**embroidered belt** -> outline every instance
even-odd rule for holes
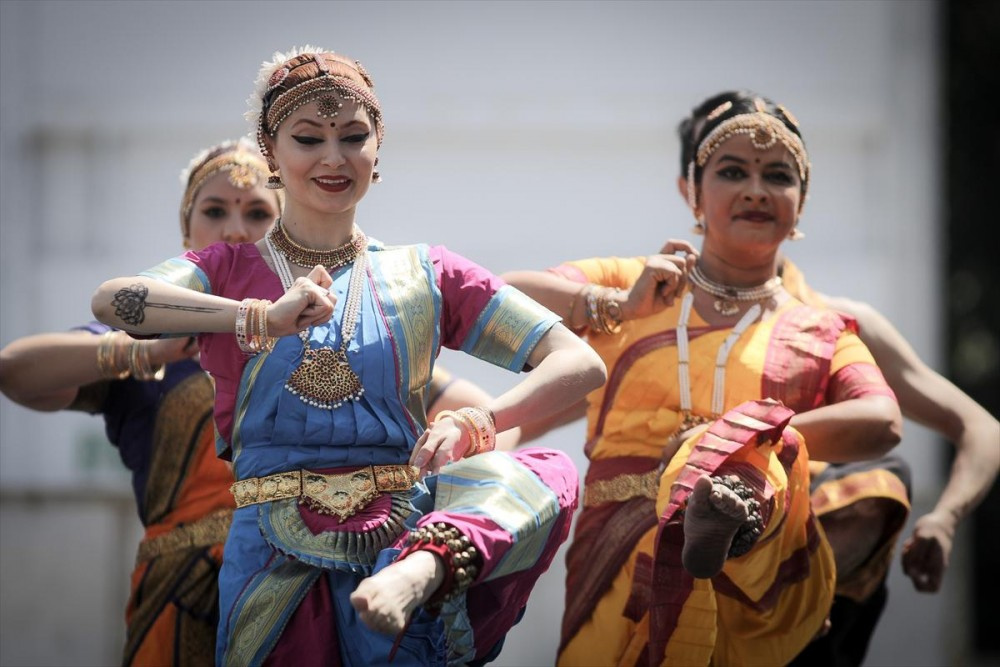
[[[232,518],[232,509],[214,512],[190,524],[179,525],[167,533],[145,540],[138,545],[136,560],[137,564],[144,562],[156,557],[186,549],[195,548],[224,543],[227,538]]]
[[[290,498],[299,498],[318,512],[337,515],[342,521],[355,514],[383,492],[402,491],[409,490],[419,478],[419,468],[407,465],[374,465],[348,472],[327,474],[300,470],[241,480],[233,484],[230,489],[239,508],[254,504]]]
[[[611,502],[623,502],[638,497],[657,499],[661,472],[658,468],[641,474],[623,474],[586,484],[584,496],[584,506],[589,507]]]

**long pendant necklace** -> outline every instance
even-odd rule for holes
[[[745,288],[731,286],[716,282],[708,278],[701,270],[699,265],[695,264],[689,275],[692,283],[709,294],[716,297],[713,306],[714,310],[720,314],[728,317],[736,315],[740,310],[739,302],[746,302],[759,301],[774,297],[782,286],[782,280],[780,276],[775,276],[759,286]]]
[[[760,304],[754,304],[735,325],[718,350],[715,362],[711,408],[711,417],[706,417],[692,413],[691,385],[690,380],[690,357],[688,333],[688,322],[692,308],[694,296],[689,290],[682,299],[681,310],[677,327],[678,367],[678,382],[680,393],[681,423],[674,433],[679,433],[698,425],[710,422],[720,417],[724,409],[725,391],[725,367],[732,348],[745,330],[760,316],[762,309]]]
[[[303,343],[303,359],[286,383],[285,388],[304,402],[315,407],[330,409],[338,408],[345,402],[359,399],[364,392],[360,379],[350,366],[347,356],[348,347],[356,332],[362,300],[362,283],[367,271],[367,254],[363,247],[354,260],[341,323],[341,343],[337,351],[329,347],[311,348],[309,342],[309,329],[298,333]],[[273,259],[276,271],[286,292],[294,282],[288,259],[276,245],[270,234],[265,237],[265,243]]]

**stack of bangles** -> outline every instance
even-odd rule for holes
[[[164,364],[154,367],[151,362],[148,342],[131,339],[125,331],[109,331],[104,333],[97,349],[97,365],[102,378],[120,380],[131,376],[138,381],[161,381],[165,374]]]
[[[479,406],[475,407],[465,407],[456,411],[444,410],[437,413],[435,421],[439,420],[444,417],[450,417],[469,434],[471,445],[463,457],[467,457],[494,450],[496,443],[496,431],[495,417],[492,411],[485,407]]]
[[[242,301],[238,307],[235,325],[235,335],[241,351],[248,356],[252,356],[264,351],[270,351],[275,343],[275,338],[268,336],[266,310],[272,301],[264,299],[247,298]]]
[[[621,307],[621,303],[624,299],[624,292],[616,288],[588,285],[583,288],[582,293],[585,299],[587,326],[593,331],[608,335],[616,334],[620,332],[623,319]]]

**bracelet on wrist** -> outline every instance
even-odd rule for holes
[[[435,415],[435,421],[444,417],[449,417],[465,431],[470,441],[469,449],[464,453],[463,458],[473,456],[488,451],[494,451],[496,444],[496,430],[495,419],[491,410],[484,407],[465,407],[455,411],[444,410]]]
[[[128,361],[127,344],[125,340],[129,336],[123,331],[108,331],[102,335],[96,354],[98,368],[102,378],[118,380],[127,378],[131,373]]]
[[[268,336],[266,312],[271,300],[247,298],[242,300],[238,307],[234,328],[237,343],[241,351],[248,356],[252,356],[264,351],[271,351],[275,343],[275,338]]]

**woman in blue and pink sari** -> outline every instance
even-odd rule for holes
[[[605,370],[597,355],[558,322],[558,318],[481,267],[439,246],[387,246],[366,236],[355,224],[356,206],[376,179],[376,154],[383,135],[382,113],[369,76],[356,60],[308,47],[277,56],[262,68],[250,116],[272,172],[269,185],[286,188],[283,217],[260,243],[214,246],[167,261],[139,276],[109,280],[95,294],[93,305],[99,320],[139,335],[198,333],[202,365],[215,379],[218,453],[233,463],[235,512],[220,576],[219,664],[367,665],[387,662],[424,665],[482,663],[495,656],[508,629],[519,619],[531,589],[565,539],[577,500],[577,474],[567,456],[537,447],[510,454],[493,451],[497,433],[564,409],[604,382]],[[533,368],[523,381],[488,404],[439,413],[430,425],[425,418],[430,379],[440,346],[458,349],[516,372]]]

